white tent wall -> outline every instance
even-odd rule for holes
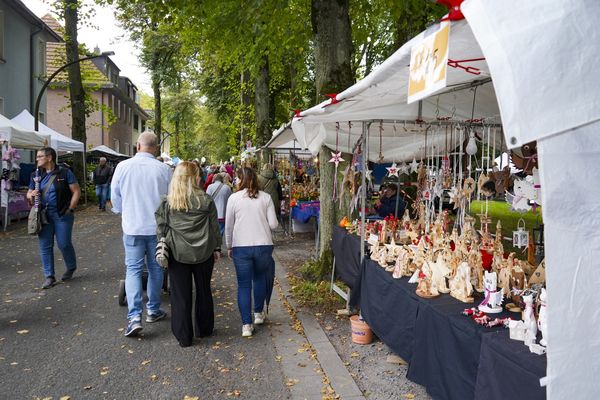
[[[28,130],[5,117],[0,114],[0,139],[3,137],[7,137],[10,145],[15,148],[22,149],[38,149],[48,145],[50,141],[49,136],[41,133],[37,133],[32,130]]]
[[[572,398],[583,399],[599,398],[600,390],[600,370],[599,297],[600,280],[597,265],[600,254],[599,214],[600,184],[596,170],[600,152],[600,122],[600,100],[597,79],[600,62],[598,55],[600,4],[597,0],[586,0],[548,3],[542,0],[521,1],[517,0],[468,0],[461,7],[483,50],[495,83],[508,146],[519,146],[533,140],[538,140],[543,216],[545,222],[548,344],[547,351],[547,396],[549,400]]]
[[[83,143],[70,138],[57,132],[40,122],[39,123],[39,133],[50,137],[50,146],[57,151],[84,152],[84,147]],[[35,123],[34,118],[27,110],[24,110],[18,115],[10,120],[23,127],[32,131],[34,130]]]

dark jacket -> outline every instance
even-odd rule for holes
[[[378,209],[378,215],[384,218],[390,215],[394,215],[396,208],[396,198],[398,198],[398,211],[395,217],[402,216],[404,212],[406,206],[406,202],[400,197],[399,193],[396,193],[396,196],[386,197],[382,197],[380,200],[380,205]]]
[[[278,215],[280,211],[280,200],[282,196],[282,191],[281,186],[273,170],[268,169],[262,171],[258,176],[258,183],[259,189],[269,194],[272,200],[275,207],[276,213]]]
[[[102,168],[99,164],[93,174],[93,181],[95,185],[103,185],[109,183],[110,183],[113,174],[113,170],[110,166],[106,165]]]
[[[188,264],[198,264],[206,261],[221,244],[221,237],[217,215],[217,210],[213,200],[202,190],[197,191],[198,200],[193,200],[193,207],[188,212],[171,210],[166,197],[162,198],[159,206],[155,213],[157,225],[157,238],[165,237],[172,258],[181,263]],[[167,212],[168,214],[168,228],[167,225]],[[164,234],[166,229],[166,237]]]
[[[56,168],[50,173],[58,175],[54,178],[53,185],[56,195],[56,205],[59,216],[64,216],[69,209],[73,193],[70,188],[68,182],[67,175],[70,171],[66,168],[56,166]],[[41,174],[42,181],[47,174],[44,168]],[[31,181],[35,176],[35,170],[31,176]]]

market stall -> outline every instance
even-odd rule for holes
[[[59,133],[40,122],[38,122],[39,126],[38,132],[44,135],[49,136],[50,140],[50,147],[54,148],[58,152],[84,152],[84,146],[82,142],[77,141]],[[30,130],[34,131],[34,117],[30,114],[28,110],[23,110],[20,114],[10,120],[18,125]]]
[[[20,169],[20,162],[21,156],[17,149],[22,149],[35,150],[49,145],[49,136],[37,133],[31,130],[27,130],[18,124],[0,115],[0,146],[2,150],[2,174],[0,178],[0,208],[5,230],[6,230],[10,216],[19,216],[27,212],[29,208],[24,191],[18,186]]]

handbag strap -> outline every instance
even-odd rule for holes
[[[45,187],[42,192],[41,197],[45,197],[54,180],[56,176],[56,174],[54,173],[52,173]]]
[[[221,184],[217,189],[212,195],[211,197],[214,199],[220,190],[224,185],[225,184],[221,182]]]
[[[165,217],[166,221],[165,226],[163,230],[163,234],[162,236],[166,238],[167,230],[169,227],[170,229],[169,222],[169,217],[170,209],[168,201],[169,200],[165,201]]]

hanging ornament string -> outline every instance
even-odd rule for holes
[[[337,181],[338,169],[339,163],[344,161],[342,157],[341,158],[341,153],[338,149],[339,143],[339,133],[340,127],[339,122],[336,122],[336,141],[335,152],[331,152],[332,158],[328,161],[335,164],[333,183],[333,190],[332,199],[334,202],[337,201]]]
[[[384,129],[383,126],[383,121],[380,121],[379,128],[379,162],[382,163],[384,159],[384,157],[382,151],[382,137]]]

